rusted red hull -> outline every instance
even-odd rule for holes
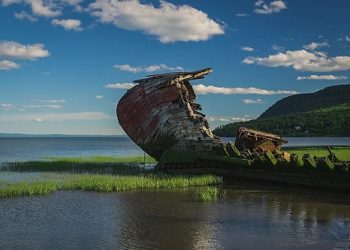
[[[217,141],[210,130],[204,115],[199,112],[201,106],[195,103],[195,94],[192,87],[188,81],[192,79],[198,79],[211,72],[211,68],[200,71],[157,75],[151,76],[148,78],[136,81],[137,85],[131,89],[122,97],[117,106],[117,115],[120,124],[129,137],[146,152],[157,160],[159,160],[164,152],[170,149],[178,148],[185,149],[196,143],[201,142]]]

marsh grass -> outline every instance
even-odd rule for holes
[[[21,196],[44,195],[50,193],[51,193],[57,190],[57,184],[53,182],[40,182],[36,183],[20,183],[6,184],[2,183],[0,190],[0,198],[12,197]]]
[[[143,156],[134,156],[130,157],[90,157],[82,158],[84,157],[64,158],[49,158],[46,160],[19,162],[10,162],[5,164],[3,170],[11,171],[26,172],[32,171],[39,172],[73,172],[80,173],[84,172],[99,173],[104,173],[138,175],[149,171],[146,169],[144,164],[154,164],[157,162],[152,158],[147,155],[145,163]]]
[[[302,148],[286,148],[284,149],[290,153],[294,153],[298,155],[298,157],[302,157],[305,154],[309,154],[313,156],[315,155],[320,157],[324,157],[329,155],[329,153],[326,147],[306,147]],[[346,161],[350,161],[350,147],[331,147],[332,152],[336,155],[339,160]]]
[[[210,202],[215,201],[221,196],[223,196],[225,195],[225,191],[223,191],[219,188],[217,187],[213,187],[207,186],[209,187],[202,187],[195,189],[193,194],[196,201],[206,202]]]
[[[39,182],[29,183],[25,182],[13,183],[2,183],[0,190],[0,198],[31,195],[41,195],[50,193],[59,190],[81,190],[86,191],[109,192],[134,191],[151,189],[174,188],[178,188],[202,186],[215,185],[222,184],[222,178],[210,175],[194,176],[172,176],[151,174],[142,176],[119,176],[92,174],[55,174],[48,178],[50,180],[43,182]]]

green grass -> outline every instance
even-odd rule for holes
[[[287,148],[283,149],[290,153],[294,153],[298,155],[298,157],[302,157],[305,154],[310,154],[311,156],[315,155],[321,157],[328,156],[329,154],[328,150],[324,147],[307,147],[303,148]],[[346,161],[350,161],[350,147],[332,147],[331,149],[334,154],[336,155],[339,160]]]
[[[53,192],[57,190],[57,184],[53,182],[40,182],[36,183],[18,183],[10,184],[2,183],[0,186],[0,198],[12,197],[21,196],[42,195],[48,194]]]
[[[196,201],[206,202],[210,202],[215,201],[217,200],[219,196],[223,196],[224,194],[225,193],[221,192],[219,188],[215,187],[202,187],[195,190],[194,191],[194,197]]]
[[[37,182],[1,183],[0,194],[0,198],[33,195],[41,195],[50,193],[59,190],[78,190],[104,192],[115,192],[151,189],[172,188],[177,188],[203,186],[222,184],[223,180],[219,177],[210,175],[194,176],[178,176],[156,175],[152,174],[140,176],[119,176],[92,174],[56,174],[49,176],[49,180],[42,182]]]
[[[53,161],[73,162],[76,163],[106,163],[140,163],[138,164],[144,163],[144,160],[145,160],[145,163],[149,164],[152,163],[157,163],[157,161],[153,158],[147,155],[145,157],[143,156],[127,156],[115,157],[101,156],[81,157],[49,157],[46,159]]]
[[[144,156],[133,156],[131,157],[77,157],[65,158],[53,157],[46,160],[35,161],[17,162],[11,162],[6,164],[3,170],[25,172],[29,171],[44,172],[59,172],[63,171],[76,172],[80,173],[83,172],[102,173],[125,174],[139,174],[147,172],[143,167],[143,163],[150,164],[154,164],[157,162],[149,156],[146,157],[146,161],[144,162]]]

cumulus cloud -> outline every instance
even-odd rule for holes
[[[261,65],[269,67],[292,67],[298,71],[322,72],[337,71],[342,71],[350,69],[350,56],[341,56],[329,57],[326,53],[322,52],[312,52],[305,50],[296,50],[294,51],[287,51],[283,53],[282,52],[274,55],[270,55],[267,57],[248,57],[243,60],[243,63],[248,64],[254,64]]]
[[[165,65],[167,64],[151,65],[143,67],[135,67],[128,64],[117,64],[119,65],[114,65],[113,67],[121,71],[132,72],[132,73],[147,72],[153,72],[162,70],[177,71],[182,71],[185,69],[179,66],[173,67],[172,67]]]
[[[97,0],[89,5],[91,15],[95,16],[103,23],[111,23],[120,28],[130,30],[138,30],[150,35],[156,36],[160,42],[165,43],[180,41],[204,41],[215,35],[220,35],[224,34],[224,28],[218,23],[209,18],[207,14],[188,5],[177,5],[161,0],[159,8],[151,4],[143,4],[138,0],[123,1],[115,0]]]
[[[303,46],[303,48],[307,49],[308,50],[316,50],[323,47],[329,47],[329,45],[326,41],[322,43],[312,42],[309,44]]]
[[[40,16],[52,18],[61,15],[64,7],[67,5],[74,7],[74,10],[78,12],[82,12],[83,8],[79,5],[83,0],[2,0],[2,5],[7,6],[13,4],[22,4],[30,6],[32,12],[32,16],[24,11],[15,14],[15,17],[19,19],[27,19],[31,21],[36,21],[36,16]]]
[[[101,95],[96,95],[96,97],[95,98],[99,100],[105,98]]]
[[[26,0],[25,2],[29,4],[30,4],[33,14],[37,15],[38,16],[51,17],[55,17],[61,14],[61,11],[57,9],[56,10],[56,5],[52,1],[34,0]]]
[[[255,51],[255,49],[251,47],[247,46],[243,46],[242,48],[241,46],[241,50],[249,52],[251,52]]]
[[[51,22],[52,25],[57,26],[62,26],[65,30],[69,30],[80,31],[82,30],[81,23],[81,21],[77,19],[60,19],[62,20],[57,19],[53,19]]]
[[[39,114],[32,114],[10,115],[1,115],[0,118],[0,122],[4,123],[11,122],[34,122],[32,121],[41,122],[50,122],[73,121],[89,121],[109,119],[114,119],[114,118],[104,113],[100,112],[77,112],[75,113],[71,113]]]
[[[37,18],[36,17],[31,15],[24,11],[22,11],[14,14],[15,18],[21,20],[25,20],[25,19],[30,21],[33,22],[37,21]]]
[[[286,4],[281,0],[279,0],[273,1],[267,4],[266,4],[264,0],[259,0],[255,2],[255,7],[254,12],[258,14],[268,14],[277,13],[287,8]]]
[[[309,76],[299,76],[298,75],[297,80],[343,80],[348,78],[345,76],[326,75],[311,75]]]
[[[120,70],[121,71],[123,71],[135,73],[142,72],[143,70],[143,68],[139,67],[134,67],[128,64],[117,64],[119,65],[114,65],[113,67]]]
[[[0,110],[5,111],[6,111],[10,110],[14,108],[14,105],[6,103],[0,103]]]
[[[1,60],[0,63],[0,70],[7,70],[16,69],[20,67],[20,65],[12,61],[5,60]]]
[[[246,104],[261,104],[263,103],[262,99],[243,99],[242,102]]]
[[[20,59],[35,60],[39,58],[45,57],[49,57],[49,52],[45,49],[43,44],[31,44],[25,45],[12,41],[1,41],[0,44],[0,56],[4,57]]]
[[[106,88],[117,89],[129,89],[135,86],[137,84],[131,83],[112,83],[114,84],[109,84],[105,85]]]
[[[196,93],[200,95],[213,94],[222,94],[226,95],[239,94],[252,94],[267,95],[284,94],[289,95],[296,94],[299,93],[295,91],[283,90],[268,90],[251,87],[247,88],[243,88],[239,87],[235,88],[223,87],[219,87],[211,85],[207,86],[200,84],[196,85],[193,85],[193,88]]]

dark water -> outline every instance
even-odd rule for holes
[[[216,202],[206,203],[194,201],[191,191],[155,191],[112,193],[78,192],[59,192],[46,196],[12,198],[0,200],[0,248],[37,249],[284,249],[350,249],[350,197],[324,193],[315,193],[304,190],[288,189],[277,186],[260,185],[244,183],[235,183],[226,188],[226,196]]]
[[[99,156],[111,156],[134,155],[142,155],[143,151],[127,137],[24,137],[2,138],[0,136],[0,162],[32,160],[41,159],[47,157],[55,157],[64,156],[68,157]],[[289,141],[288,146],[306,146],[329,145],[350,145],[350,137],[312,137],[310,138],[286,138]],[[222,138],[226,141],[234,141],[234,138]]]

